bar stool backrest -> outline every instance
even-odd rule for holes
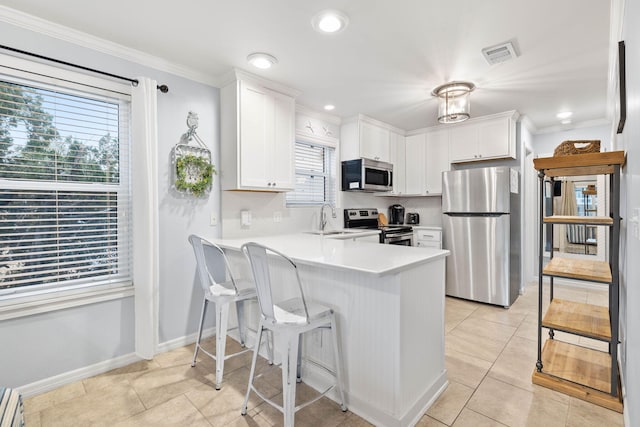
[[[257,243],[250,242],[243,245],[241,249],[247,257],[250,263],[257,291],[258,302],[263,316],[265,320],[274,324],[279,322],[275,315],[275,308],[276,302],[273,298],[271,278],[269,262],[269,257],[273,256],[281,258],[284,262],[283,264],[295,272],[295,278],[297,282],[297,288],[304,311],[306,323],[309,323],[309,314],[297,267],[295,263],[288,257],[280,252]]]
[[[229,263],[222,249],[213,243],[203,238],[196,235],[190,235],[189,239],[194,251],[197,263],[197,269],[201,285],[206,294],[211,294],[211,286],[218,285],[232,291],[237,295],[238,291],[235,280],[231,271]],[[215,272],[220,270],[221,266],[224,266],[225,272],[224,281],[228,276],[229,280],[222,282],[215,279]]]

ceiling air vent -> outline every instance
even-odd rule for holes
[[[492,65],[508,61],[513,59],[518,56],[512,43],[510,42],[501,44],[482,49],[482,53],[489,64]]]

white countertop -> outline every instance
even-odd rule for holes
[[[438,226],[434,226],[418,225],[412,225],[412,229],[417,230],[422,230],[420,229],[427,230],[442,230],[442,227]]]
[[[323,232],[317,231],[302,232],[302,234],[313,235],[318,235],[333,239],[351,239],[378,235],[382,232],[378,229],[370,229],[344,228],[342,229],[337,229],[327,230]]]
[[[226,249],[239,250],[244,243],[251,241],[270,247],[285,254],[297,263],[343,270],[353,270],[376,275],[387,275],[407,269],[414,265],[431,262],[445,257],[449,254],[449,250],[419,248],[357,241],[347,238],[337,239],[332,236],[323,236],[304,233],[236,239],[214,239],[213,242]]]

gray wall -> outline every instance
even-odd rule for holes
[[[167,84],[171,90],[166,94],[158,93],[158,177],[160,246],[159,299],[159,343],[169,344],[195,332],[202,301],[202,291],[195,285],[195,263],[187,238],[191,232],[213,237],[218,237],[218,229],[209,225],[211,212],[220,218],[220,193],[218,184],[214,179],[214,189],[208,197],[198,200],[183,197],[170,190],[170,157],[172,148],[187,129],[185,121],[189,110],[198,113],[200,120],[198,134],[212,151],[214,164],[218,166],[219,152],[219,89],[111,56],[0,22],[0,39],[10,46],[132,78],[142,75],[156,79],[161,84]],[[126,298],[0,322],[0,385],[17,387],[132,353],[134,349],[134,329],[133,298]]]

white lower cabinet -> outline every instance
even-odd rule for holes
[[[414,235],[414,246],[418,247],[442,249],[442,229],[439,227],[415,226],[413,227]]]

